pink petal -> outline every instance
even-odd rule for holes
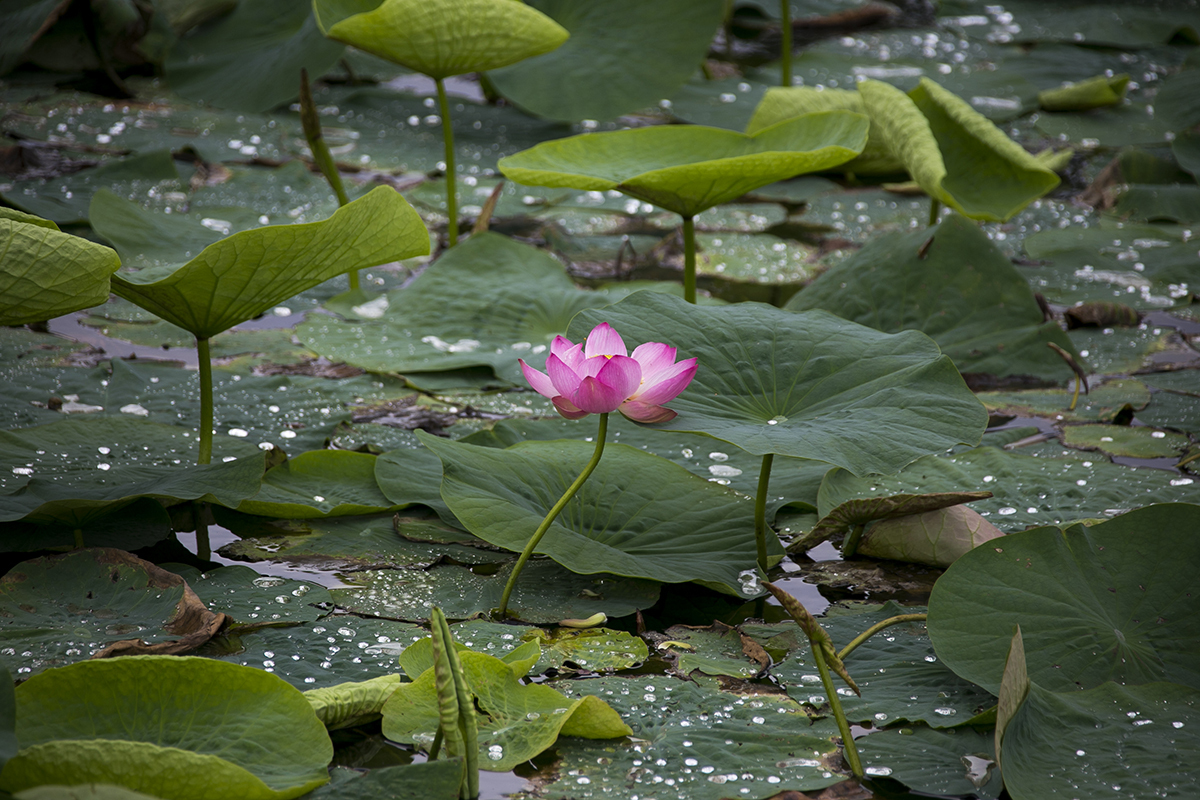
[[[697,370],[697,359],[693,358],[682,361],[668,369],[658,373],[657,378],[654,382],[644,381],[639,390],[631,397],[646,404],[660,404],[668,402],[678,396],[690,383],[693,379]]]
[[[616,410],[624,400],[625,396],[618,393],[615,388],[604,384],[594,377],[587,377],[582,380],[579,390],[573,399],[578,406],[589,413],[608,413]]]
[[[573,400],[581,409],[594,413],[604,413],[615,411],[628,397],[640,381],[640,367],[630,358],[623,356],[615,356],[602,360],[606,362],[595,377],[583,377],[579,390]]]
[[[551,399],[557,411],[564,417],[573,420],[582,418],[588,415],[588,412],[581,410],[564,397],[559,396]]]
[[[573,344],[563,336],[560,335],[555,337],[551,344],[550,349],[551,354],[556,356],[572,369],[577,371],[579,363],[583,361],[582,348],[582,344]]]
[[[659,405],[648,404],[640,401],[632,400],[621,405],[618,410],[630,420],[641,423],[659,423],[668,421],[677,416],[676,412]]]
[[[550,396],[561,395],[570,398],[578,391],[581,376],[556,355],[552,355],[547,358],[546,367],[549,378],[556,391]]]
[[[626,356],[617,355],[606,359],[600,359],[605,362],[595,378],[603,383],[613,387],[621,396],[620,400],[624,401],[636,391],[641,383],[641,366],[634,360]]]
[[[560,394],[549,377],[540,371],[527,365],[523,360],[519,359],[519,363],[526,379],[535,391],[544,396],[551,399]]]
[[[638,361],[642,369],[642,380],[644,385],[657,382],[657,374],[674,366],[677,353],[676,348],[657,342],[648,342],[637,347],[631,357]]]
[[[588,335],[584,349],[585,355],[589,358],[599,356],[627,356],[627,349],[621,337],[608,323],[600,323]]]

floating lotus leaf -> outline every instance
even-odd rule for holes
[[[707,481],[670,462],[625,445],[609,443],[596,470],[549,529],[534,552],[543,553],[574,572],[585,575],[602,572],[674,583],[697,580],[726,592],[754,596],[762,592],[754,581],[755,557],[753,511],[751,499]],[[442,495],[453,512],[473,533],[489,542],[519,552],[550,509],[590,459],[595,445],[580,441],[524,442],[504,450],[479,447],[422,436],[423,442],[443,460]],[[783,553],[775,539],[772,556]]]
[[[267,625],[283,625],[312,622],[328,614],[332,607],[331,596],[326,588],[318,584],[260,574],[249,566],[231,565],[203,572],[184,564],[165,564],[165,568],[184,578],[196,594],[212,611],[224,613],[231,623],[245,629]]]
[[[677,348],[681,357],[698,357],[700,368],[690,386],[670,404],[679,415],[657,429],[699,432],[734,444],[756,455],[771,453],[829,462],[858,474],[894,472],[923,454],[978,440],[987,416],[951,363],[925,335],[910,330],[890,336],[819,311],[794,314],[754,303],[700,309],[668,296],[641,292],[605,309],[583,311],[573,320],[567,335],[577,341],[601,321],[607,321],[629,341],[663,341]]]
[[[656,104],[663,98],[671,96],[694,73],[707,54],[715,30],[720,26],[724,11],[722,0],[659,0],[650,4],[636,0],[604,0],[582,3],[571,0],[535,0],[529,5],[543,12],[571,33],[565,44],[550,52],[489,73],[488,77],[499,93],[525,110],[544,118],[566,121],[611,119]]]
[[[1187,436],[1146,427],[1134,427],[1122,425],[1070,425],[1063,428],[1063,444],[1087,450],[1099,450],[1109,455],[1147,459],[1177,456],[1188,447],[1190,442]]]
[[[323,0],[314,0],[313,6],[318,25],[327,36],[437,79],[467,73],[496,69],[554,50],[569,38],[568,31],[541,12],[523,4],[514,4],[508,0]]]
[[[17,325],[48,320],[75,311],[104,303],[109,296],[110,276],[121,265],[117,254],[109,248],[60,231],[53,222],[5,208],[0,214],[0,246],[5,254],[0,266],[0,325]]]
[[[277,518],[301,519],[369,514],[401,508],[385,497],[375,479],[377,457],[366,453],[332,450],[317,450],[303,453],[267,471],[263,477],[261,491],[237,505],[238,510],[244,513]]]
[[[1091,527],[1040,528],[1008,535],[1004,540],[973,550],[958,561],[937,581],[931,598],[929,628],[939,656],[957,674],[995,692],[998,687],[1014,624],[1021,627],[1030,680],[1050,691],[1072,691],[1114,680],[1131,685],[1166,680],[1200,688],[1200,600],[1192,590],[1194,565],[1200,557],[1200,540],[1193,534],[1200,522],[1200,507],[1181,503],[1149,506]]]
[[[1190,223],[1200,221],[1200,187],[1193,185],[1130,185],[1120,196],[1114,210],[1121,218],[1157,222]]]
[[[326,783],[333,749],[325,729],[302,694],[267,672],[206,659],[165,656],[144,656],[111,660],[87,661],[39,674],[18,687],[17,734],[23,748],[0,775],[0,788],[12,792],[47,783],[112,783],[168,800],[213,800],[235,796],[252,800],[288,800]]]
[[[1082,111],[1119,104],[1124,98],[1130,79],[1129,74],[1121,74],[1110,77],[1102,75],[1078,82],[1067,84],[1059,88],[1045,90],[1038,93],[1038,103],[1045,111]]]
[[[203,340],[262,313],[295,294],[345,272],[428,253],[429,241],[423,222],[407,202],[391,187],[380,187],[335,212],[328,220],[297,225],[266,226],[233,234],[210,245],[181,267],[167,265],[113,277],[113,291]],[[112,202],[99,193],[95,202]]]
[[[1057,322],[1045,320],[1027,280],[979,227],[961,216],[950,216],[932,229],[877,237],[860,251],[832,268],[786,303],[787,310],[823,309],[846,319],[883,331],[919,330],[933,338],[963,373],[982,373],[1000,376],[1029,375],[1062,382],[1072,376],[1071,368],[1046,344],[1052,342],[1084,362]]]
[[[522,685],[506,662],[482,653],[461,650],[459,657],[463,672],[477,707],[479,760],[481,769],[503,772],[551,747],[560,735],[599,739],[618,738],[632,733],[615,710],[595,696],[570,699],[548,686],[537,684]],[[391,740],[429,746],[438,727],[434,671],[428,670],[413,683],[400,685],[383,706],[383,734]]]
[[[1136,379],[1117,379],[1098,384],[1094,382],[1086,395],[1081,395],[1073,410],[1069,408],[1074,389],[1042,389],[988,392],[980,392],[978,398],[992,414],[1028,417],[1045,417],[1055,420],[1078,421],[1110,421],[1130,411],[1136,412],[1146,408],[1152,397],[1146,385]]]
[[[1002,785],[1000,769],[996,766],[991,733],[965,726],[940,730],[921,725],[877,732],[856,742],[865,768],[874,776],[886,776],[902,782],[912,790],[935,795],[973,795],[981,800],[994,800],[1001,795]]]
[[[746,679],[758,677],[771,663],[770,659],[753,640],[743,636],[738,629],[718,622],[706,627],[672,626],[665,631],[666,641],[659,643],[658,648],[675,656],[674,672],[686,678],[695,670],[707,675],[723,675]]]
[[[750,136],[726,130],[701,126],[653,126],[621,131],[587,134],[550,141],[500,160],[499,168],[508,178],[523,184],[597,191],[616,190],[690,218],[708,208],[732,200],[756,188],[803,173],[823,170],[851,159],[861,152],[866,141],[868,124],[864,116],[839,110],[817,113],[779,123]]]

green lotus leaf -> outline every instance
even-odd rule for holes
[[[359,682],[350,682],[306,691],[305,695],[321,722],[330,730],[352,727],[380,719],[384,702],[404,679],[400,674],[391,674]]]
[[[862,114],[868,113],[860,92],[841,89],[830,89],[818,90],[813,87],[772,87],[766,91],[746,129],[746,134],[753,134],[781,121],[805,114],[829,110],[844,110]],[[869,129],[868,138],[860,156],[837,166],[837,171],[865,175],[889,175],[905,172],[905,166],[881,143],[878,133],[872,136]]]
[[[941,730],[923,726],[913,726],[877,732],[857,742],[864,767],[874,776],[886,776],[902,782],[912,790],[936,796],[954,795],[958,796],[973,795],[980,800],[994,800],[999,797],[1002,789],[1001,771],[996,765],[991,733],[965,726]]]
[[[970,218],[1004,221],[1059,184],[1058,177],[961,99],[926,78],[908,95],[884,82],[868,80],[857,84],[872,122],[878,129],[881,144],[903,163],[911,176],[930,196]]]
[[[35,0],[7,7],[0,15],[0,24],[6,32],[0,45],[0,75],[9,72],[22,61],[28,48],[54,21],[65,10],[63,0]]]
[[[1093,383],[1087,395],[1081,395],[1074,409],[1070,409],[1074,389],[1037,389],[1010,391],[980,392],[977,397],[992,414],[1028,417],[1045,417],[1056,420],[1073,421],[1109,421],[1131,410],[1135,412],[1145,409],[1151,400],[1151,393],[1145,384],[1138,380],[1125,378],[1106,381],[1098,385]]]
[[[386,767],[374,767],[365,773],[354,769],[338,767],[331,770],[331,782],[315,791],[311,796],[312,800],[459,800],[464,759],[443,757],[436,761],[429,761]]]
[[[241,630],[268,625],[281,625],[312,622],[326,615],[332,607],[329,590],[319,584],[260,574],[249,566],[231,565],[202,572],[194,567],[183,564],[167,563],[162,567],[181,576],[198,596],[212,611],[224,613],[232,624],[238,625]]]
[[[660,0],[651,4],[635,0],[603,0],[581,3],[570,0],[535,0],[529,4],[544,13],[571,33],[565,44],[549,53],[488,73],[488,78],[499,93],[525,110],[544,118],[566,121],[610,119],[657,104],[662,98],[669,97],[692,76],[708,52],[713,33],[721,24],[725,6],[718,0]]]
[[[234,796],[258,800],[285,800],[297,797],[329,781],[326,767],[334,752],[326,731],[301,693],[269,673],[207,659],[166,656],[136,657],[87,661],[36,675],[17,688],[17,734],[23,748],[0,775],[0,788],[13,792],[46,783],[113,783],[169,800],[212,800]]]
[[[1191,591],[1193,566],[1200,557],[1200,540],[1193,534],[1200,522],[1200,506],[1181,503],[1149,506],[1091,527],[1041,528],[1010,534],[1002,542],[975,549],[958,560],[936,583],[930,602],[929,629],[939,656],[957,674],[995,692],[998,687],[1014,624],[1020,624],[1030,680],[1050,691],[1086,690],[1111,680],[1133,685],[1165,680],[1200,688],[1200,599]],[[1145,546],[1151,537],[1156,544],[1152,553]],[[1171,553],[1169,560],[1156,557],[1156,553]]]
[[[862,115],[844,111],[826,111],[791,119],[763,129],[752,136],[705,126],[652,126],[628,130],[581,135],[550,141],[500,160],[499,169],[511,180],[530,185],[590,190],[616,190],[687,217],[740,196],[759,187],[804,173],[823,170],[858,156],[866,142],[868,123]]]
[[[1170,77],[1164,81],[1154,99],[1155,113],[1162,117],[1176,131],[1183,131],[1191,128],[1200,123],[1200,103],[1197,99],[1197,93],[1200,88],[1200,70],[1193,67]]]
[[[109,295],[111,274],[120,267],[120,258],[109,248],[60,231],[48,220],[8,209],[0,218],[0,243],[4,256],[0,269],[0,325],[18,325],[45,320],[104,303]]]
[[[51,784],[39,786],[24,790],[12,796],[18,800],[160,800],[149,795],[111,784],[90,783],[73,786],[66,786]]]
[[[568,40],[568,31],[541,12],[512,0],[327,0],[314,0],[313,6],[318,25],[327,36],[437,79],[467,73],[497,69],[553,50]]]
[[[4,664],[0,663],[0,772],[4,766],[19,750],[19,744],[16,738],[15,730],[16,720],[16,701],[12,676],[9,670]]]
[[[560,735],[609,740],[632,733],[613,708],[596,697],[569,699],[548,686],[536,684],[523,685],[506,662],[485,654],[462,650],[458,656],[470,691],[475,697],[478,726],[479,763],[482,769],[503,772],[551,747]],[[438,727],[434,672],[427,671],[413,683],[400,685],[383,706],[383,728],[385,737],[400,742],[430,744]]]
[[[84,417],[13,431],[0,431],[0,521],[25,520],[56,523],[86,530],[89,521],[143,496],[167,500],[201,500],[234,506],[257,489],[265,466],[265,454],[249,443],[223,437],[217,442],[216,451],[222,462],[194,467],[196,442],[192,431],[128,417]]]
[[[543,553],[578,574],[608,573],[672,583],[696,580],[729,593],[756,595],[762,593],[754,581],[755,557],[753,511],[751,499],[698,477],[668,461],[622,444],[608,444],[597,469],[550,527],[535,552]],[[547,513],[590,459],[595,446],[583,441],[523,442],[504,450],[467,445],[419,434],[426,446],[441,458],[443,465],[442,495],[450,508],[471,532],[488,542],[520,552]],[[771,537],[772,557],[783,553],[778,541]]]
[[[1057,322],[1046,322],[1029,283],[978,226],[959,216],[949,216],[933,229],[881,236],[819,277],[813,284],[794,296],[784,308],[796,311],[823,309],[851,321],[883,331],[919,330],[931,337],[963,373],[982,373],[1000,376],[1027,375],[1063,382],[1074,373],[1047,344],[1052,342],[1084,362]]]
[[[1174,139],[1171,145],[1173,154],[1179,166],[1191,174],[1195,178],[1200,178],[1200,133],[1185,132]]]
[[[1123,218],[1137,220],[1188,223],[1200,221],[1200,187],[1193,185],[1131,185],[1122,192],[1113,211]]]
[[[163,72],[172,90],[183,97],[239,111],[264,112],[298,98],[301,68],[318,77],[329,70],[344,53],[344,46],[326,39],[316,25],[310,5],[300,2],[282,4],[268,0],[252,0],[237,5],[231,13],[214,23],[179,40],[170,50],[163,64]]]
[[[432,637],[426,637],[407,647],[400,655],[399,661],[401,667],[410,680],[416,680],[428,670],[435,666],[435,656]],[[526,641],[522,645],[514,647],[510,645],[507,651],[498,656],[500,660],[509,665],[518,679],[526,677],[540,657],[540,645],[535,641]],[[472,648],[456,640],[454,646],[457,652],[472,651]]]
[[[1147,459],[1177,456],[1188,447],[1190,442],[1186,435],[1157,430],[1147,427],[1133,427],[1125,425],[1070,425],[1063,428],[1062,440],[1065,445],[1089,450],[1096,449],[1110,455]]]
[[[655,428],[699,432],[734,444],[757,456],[772,453],[829,462],[858,474],[894,472],[924,454],[979,439],[987,416],[951,363],[928,337],[914,331],[884,334],[819,311],[794,314],[754,302],[723,307],[696,307],[665,295],[641,292],[605,309],[581,312],[572,322],[567,337],[580,342],[596,324],[607,320],[628,342],[662,341],[677,348],[680,358],[698,357],[700,367],[693,382],[670,406],[679,416]]]
[[[663,633],[668,641],[659,645],[661,649],[676,654],[674,672],[684,677],[689,676],[695,670],[707,675],[723,675],[746,679],[757,678],[771,663],[766,657],[761,661],[751,659],[738,629],[718,622],[709,627],[672,626]]]
[[[210,245],[181,267],[165,266],[113,277],[114,292],[204,340],[262,313],[291,296],[344,272],[428,253],[428,234],[416,211],[391,187],[380,187],[336,211],[327,221],[285,226],[266,226],[233,234]],[[102,191],[92,203],[106,202]]]
[[[897,517],[881,521],[870,528],[856,550],[861,555],[940,567],[947,567],[970,550],[1004,534],[976,512],[962,505],[909,516]]]
[[[369,514],[398,509],[403,506],[393,504],[381,491],[375,479],[377,457],[371,454],[336,450],[317,450],[303,453],[267,471],[257,494],[242,501],[237,507],[240,512],[276,518],[301,519]]]
[[[901,494],[849,500],[838,505],[820,518],[809,533],[789,545],[789,552],[805,551],[827,540],[843,537],[854,527],[880,520],[919,515],[991,496],[989,492],[940,492],[924,494]]]
[[[1035,682],[1004,731],[1001,747],[1004,785],[1013,800],[1031,800],[1053,796],[1101,797],[1112,796],[1135,798],[1162,796],[1189,796],[1200,790],[1200,784],[1186,754],[1200,749],[1200,737],[1195,722],[1200,693],[1195,687],[1159,682],[1127,687],[1110,681],[1082,691],[1067,688],[1054,693]]]
[[[1130,79],[1128,73],[1111,76],[1100,75],[1083,81],[1067,84],[1059,88],[1045,90],[1038,93],[1038,103],[1045,111],[1081,111],[1120,104],[1124,98]]]

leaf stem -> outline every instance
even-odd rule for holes
[[[894,616],[875,624],[854,639],[838,653],[838,657],[844,660],[851,652],[881,631],[892,626],[908,622],[925,621],[928,614],[918,613]]]
[[[758,565],[765,575],[768,569],[767,558],[767,537],[766,506],[768,487],[773,461],[773,454],[769,453],[763,456],[755,501],[755,531]]]
[[[788,87],[792,85],[792,62],[793,32],[791,20],[789,0],[780,0],[781,28],[782,37],[781,46],[781,86]]]
[[[934,198],[931,198],[930,216],[929,217],[928,227],[933,227],[938,223],[941,207],[940,201]]]
[[[337,197],[339,207],[345,206],[349,201],[339,172],[327,143],[324,139],[317,109],[312,96],[307,70],[302,68],[300,90],[300,113],[302,126],[313,160]],[[354,270],[348,273],[350,290],[360,289],[358,270]]]
[[[495,613],[496,617],[503,619],[507,613],[507,607],[518,576],[535,549],[553,522],[590,476],[598,464],[604,450],[607,428],[608,412],[600,415],[595,449],[592,457],[582,472],[550,510],[525,547],[517,561],[506,583],[499,606]]]
[[[856,524],[842,546],[842,559],[851,558],[857,551],[858,546],[865,530],[865,523]]]
[[[684,298],[688,303],[696,304],[696,260],[694,222],[694,216],[684,216],[683,224],[684,253],[685,257],[684,266]]]
[[[210,357],[209,339],[197,337],[198,367],[200,382],[200,415],[198,464],[207,464],[211,462],[213,442],[214,409],[212,367]]]
[[[830,707],[842,737],[844,754],[854,776],[860,779],[864,776],[863,770],[850,727],[834,685],[823,653],[820,647],[813,642],[811,648],[823,686],[829,701]]]
[[[454,139],[450,116],[450,110],[443,79],[435,79],[438,95],[439,108],[442,122],[447,199],[448,227],[448,246],[453,247],[457,243],[458,235],[458,219],[456,189],[456,171],[454,151]]]

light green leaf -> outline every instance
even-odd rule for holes
[[[72,783],[113,783],[169,800],[215,800],[232,796],[256,800],[288,800],[328,782],[326,767],[334,752],[327,733],[302,694],[267,672],[205,659],[162,656],[137,657],[86,661],[35,676],[19,687],[17,735],[24,747],[0,774],[0,787],[12,792],[53,781]]]
[[[257,494],[242,501],[236,508],[244,513],[276,518],[301,519],[371,514],[400,508],[385,497],[375,479],[377,457],[371,454],[336,450],[317,450],[303,453],[267,471]]]
[[[1046,689],[1068,691],[1094,687],[1110,679],[1133,685],[1168,680],[1194,687],[1200,686],[1200,600],[1191,588],[1193,567],[1200,555],[1200,539],[1193,535],[1200,522],[1200,506],[1181,503],[1149,506],[1091,527],[1041,528],[1010,534],[1001,542],[973,550],[951,566],[936,584],[930,601],[929,628],[940,658],[959,675],[993,691],[997,689],[1014,624],[1021,624],[1030,680]]]
[[[580,342],[595,325],[606,320],[629,342],[662,341],[678,349],[679,358],[698,357],[700,367],[693,382],[670,406],[679,416],[656,429],[700,432],[734,444],[756,455],[771,453],[830,462],[859,474],[896,471],[921,455],[968,441],[978,441],[987,416],[947,357],[925,335],[911,331],[890,336],[818,311],[794,314],[751,302],[722,307],[697,307],[664,295],[641,292],[605,309],[584,311],[572,321],[567,337]]]
[[[113,278],[113,291],[205,340],[263,312],[287,298],[342,273],[429,252],[427,231],[416,212],[391,187],[380,187],[335,212],[328,220],[292,226],[268,226],[235,234],[214,243],[178,269],[163,266]]]
[[[500,160],[499,167],[508,178],[523,184],[591,190],[616,190],[688,217],[768,184],[803,173],[823,170],[844,162],[860,153],[866,141],[868,123],[862,115],[841,111],[827,111],[781,122],[750,136],[727,130],[698,126],[653,126],[621,131],[587,134],[547,142]]]
[[[870,557],[894,560],[940,567],[948,566],[973,548],[1004,534],[976,512],[961,505],[916,515],[893,518],[876,523],[867,533],[856,551]]]
[[[755,566],[753,511],[750,499],[698,477],[668,461],[621,444],[607,444],[599,466],[551,526],[534,552],[545,554],[580,575],[605,572],[672,583],[697,580],[732,594],[755,596],[762,593],[753,577]],[[502,451],[421,436],[425,444],[443,460],[442,495],[450,508],[470,531],[486,541],[518,552],[590,458],[596,446],[582,441],[524,442]],[[773,556],[783,553],[777,541],[770,537]]]
[[[533,0],[530,5],[546,14],[571,34],[565,44],[549,53],[488,73],[488,77],[499,93],[527,111],[542,117],[565,121],[606,120],[653,105],[678,90],[705,58],[715,30],[720,26],[725,6],[720,0],[659,0],[650,4],[636,0],[604,0],[582,3],[571,0]]]
[[[12,796],[18,800],[159,800],[146,794],[110,784],[91,783],[72,786],[50,784],[39,786],[24,790]]]
[[[313,5],[318,25],[327,36],[438,79],[460,74],[496,69],[555,49],[566,41],[569,34],[564,28],[541,12],[512,0],[382,0],[315,0]]]
[[[1045,90],[1038,93],[1038,104],[1046,111],[1082,111],[1119,104],[1124,98],[1130,79],[1128,73],[1111,76],[1100,75],[1080,82],[1066,84],[1059,88]]]
[[[352,727],[380,719],[383,705],[404,678],[398,674],[391,674],[359,682],[351,682],[310,690],[304,693],[320,721],[330,730]]]
[[[538,684],[522,685],[509,666],[499,659],[480,653],[461,651],[459,657],[463,672],[477,705],[479,762],[482,769],[503,772],[551,747],[560,735],[604,739],[622,737],[632,732],[610,706],[594,696],[572,700],[547,686]],[[413,683],[400,685],[383,707],[384,735],[395,741],[430,745],[438,723],[433,670],[428,670]]]
[[[104,303],[109,296],[110,276],[121,265],[117,254],[111,249],[60,231],[50,221],[11,211],[0,217],[0,248],[5,253],[0,269],[0,325],[18,325],[45,320]]]

